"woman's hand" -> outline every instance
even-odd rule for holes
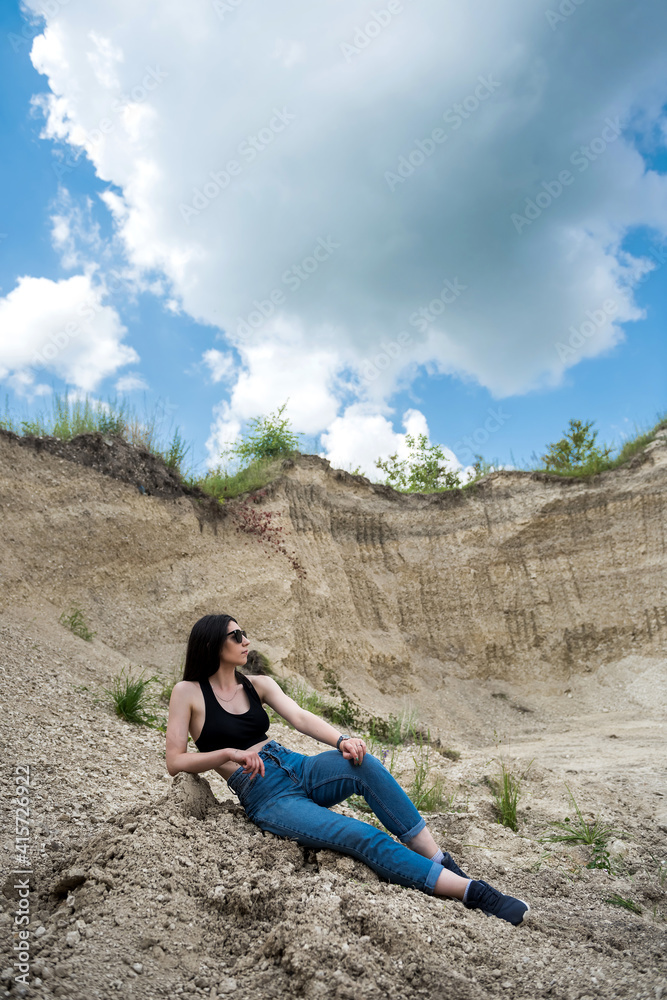
[[[257,752],[245,751],[235,749],[230,751],[230,760],[240,765],[243,765],[243,773],[250,773],[251,781],[259,774],[264,777],[265,771],[265,767],[263,761]]]
[[[340,748],[344,757],[353,761],[354,765],[361,765],[363,761],[366,751],[366,747],[363,739],[354,737],[341,741]]]

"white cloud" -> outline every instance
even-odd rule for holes
[[[224,465],[227,463],[222,459],[222,455],[238,438],[242,428],[241,421],[232,414],[230,406],[226,401],[222,401],[214,409],[214,421],[209,438],[206,443],[209,467],[214,467],[220,464]]]
[[[107,255],[108,249],[100,236],[100,224],[94,220],[92,199],[88,197],[76,203],[65,188],[60,187],[57,199],[55,199],[51,216],[51,239],[54,249],[59,252],[61,265],[68,270],[78,269],[91,272],[97,269],[97,263]]]
[[[252,343],[241,344],[238,348],[242,360],[237,379],[230,388],[230,398],[216,408],[214,424],[207,445],[210,461],[215,463],[223,445],[238,436],[243,422],[257,415],[276,411],[282,404],[287,403],[285,413],[294,428],[306,434],[316,434],[334,420],[338,411],[339,369],[342,361],[334,348],[312,342],[298,326],[298,321],[289,322],[281,318],[267,322]]]
[[[227,378],[234,369],[234,359],[232,354],[228,353],[224,353],[216,349],[208,349],[203,355],[202,359],[210,371],[211,379],[215,383]]]
[[[31,400],[37,397],[46,396],[51,393],[51,387],[44,383],[36,383],[32,373],[25,370],[16,370],[12,372],[0,366],[0,376],[8,387],[19,396],[23,396]]]
[[[100,37],[94,30],[90,30],[88,37],[95,47],[85,53],[99,84],[106,89],[119,89],[120,85],[116,71],[117,64],[123,61],[123,55],[122,50],[114,46],[109,38]]]
[[[633,300],[639,266],[620,251],[628,230],[645,225],[667,234],[667,177],[647,169],[635,145],[635,127],[665,138],[663,40],[667,9],[644,1],[609,0],[602,15],[584,6],[553,31],[543,10],[525,0],[496,5],[480,0],[454,7],[430,0],[407,6],[374,39],[348,53],[365,22],[354,0],[326,0],[308,7],[293,2],[257,10],[246,2],[222,19],[210,2],[188,6],[169,0],[110,0],[106,4],[61,6],[31,50],[34,65],[49,81],[44,134],[83,149],[101,178],[117,186],[103,195],[132,268],[164,273],[169,308],[221,329],[244,361],[229,400],[218,411],[211,439],[289,397],[295,428],[311,433],[333,426],[343,401],[374,403],[377,415],[400,379],[410,379],[420,364],[477,381],[499,396],[558,384],[567,366],[612,349],[623,337],[623,324],[644,316]],[[615,307],[573,355],[556,348],[607,302]],[[410,336],[373,379],[367,375],[386,345],[398,344],[401,332]],[[322,241],[340,244],[326,258],[316,252]],[[247,318],[263,309],[267,320],[248,326]],[[575,48],[587,57],[572,62]]]
[[[327,431],[321,436],[325,451],[322,456],[329,460],[334,467],[352,470],[356,468],[373,481],[382,481],[385,475],[376,466],[377,459],[386,459],[393,454],[397,454],[399,460],[406,459],[411,452],[406,440],[408,435],[416,439],[424,433],[430,442],[428,424],[425,416],[420,410],[408,409],[403,415],[402,421],[405,433],[395,432],[390,422],[385,416],[370,411],[366,404],[353,404],[340,416],[333,420]],[[443,447],[446,467],[454,470],[462,470],[462,465],[450,448]]]
[[[120,392],[127,392],[141,390],[146,390],[150,387],[143,377],[136,373],[129,373],[122,376],[116,381],[115,386],[116,390]]]
[[[19,277],[16,287],[0,301],[0,378],[9,380],[12,387],[26,395],[42,393],[45,389],[35,381],[35,370],[51,372],[84,392],[94,390],[105,376],[113,375],[120,367],[140,360],[135,350],[122,343],[126,330],[114,308],[103,304],[104,292],[101,287],[93,285],[91,274],[73,276],[60,281],[26,276]]]

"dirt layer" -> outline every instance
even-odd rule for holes
[[[528,924],[519,928],[422,893],[383,883],[363,864],[327,851],[314,852],[260,831],[249,822],[227,786],[217,775],[168,777],[164,769],[164,737],[158,732],[121,722],[102,698],[86,642],[51,630],[36,618],[14,620],[1,628],[0,697],[3,703],[4,789],[11,789],[16,763],[31,767],[30,986],[17,985],[11,969],[18,895],[14,885],[10,801],[4,798],[1,935],[2,994],[78,1000],[111,996],[142,1000],[183,995],[259,999],[288,996],[349,998],[484,997],[656,998],[667,984],[664,946],[666,925],[664,779],[650,764],[660,727],[638,727],[641,711],[614,714],[593,732],[594,707],[581,696],[581,716],[555,726],[548,711],[517,711],[531,703],[525,691],[476,684],[466,697],[490,713],[488,723],[505,733],[514,719],[512,748],[467,746],[461,733],[458,762],[437,754],[431,773],[443,776],[454,797],[449,810],[428,815],[429,827],[465,870],[525,899],[533,907]],[[620,830],[614,844],[614,874],[586,867],[590,850],[542,843],[549,822],[569,813],[566,782],[589,817],[593,810]],[[533,760],[524,782],[517,834],[496,823],[488,783],[502,749],[517,769]],[[300,752],[318,752],[323,746],[276,724],[270,734]],[[413,747],[397,753],[392,767],[406,785],[411,780]],[[606,741],[627,758],[626,766],[599,767]],[[615,895],[630,900],[641,912],[636,914],[607,902]],[[113,662],[113,655],[98,647],[96,654]],[[367,820],[344,804],[337,808]]]

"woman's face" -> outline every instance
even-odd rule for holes
[[[250,645],[249,640],[243,635],[241,643],[237,643],[234,636],[230,636],[223,641],[220,652],[220,662],[229,665],[233,665],[236,667],[243,667],[246,663]],[[239,629],[238,623],[232,620],[228,623],[227,630],[228,634]]]

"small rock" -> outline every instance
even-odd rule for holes
[[[51,891],[57,895],[62,895],[86,881],[86,874],[83,868],[76,868],[72,868],[63,873],[54,884]]]
[[[143,967],[142,963],[138,962],[136,962],[132,964],[132,968],[137,974],[141,974],[143,971]]]
[[[81,938],[78,930],[73,930],[68,932],[66,936],[66,943],[69,947],[73,947],[80,942]]]
[[[103,869],[97,866],[92,866],[89,871],[89,877],[104,884],[109,888],[113,888],[115,884],[112,876]]]
[[[34,933],[34,938],[38,938],[42,936],[46,933],[46,929],[43,925],[39,925],[36,929]]]
[[[218,994],[226,994],[234,992],[237,988],[236,978],[228,977],[223,979],[218,983],[217,990]]]

